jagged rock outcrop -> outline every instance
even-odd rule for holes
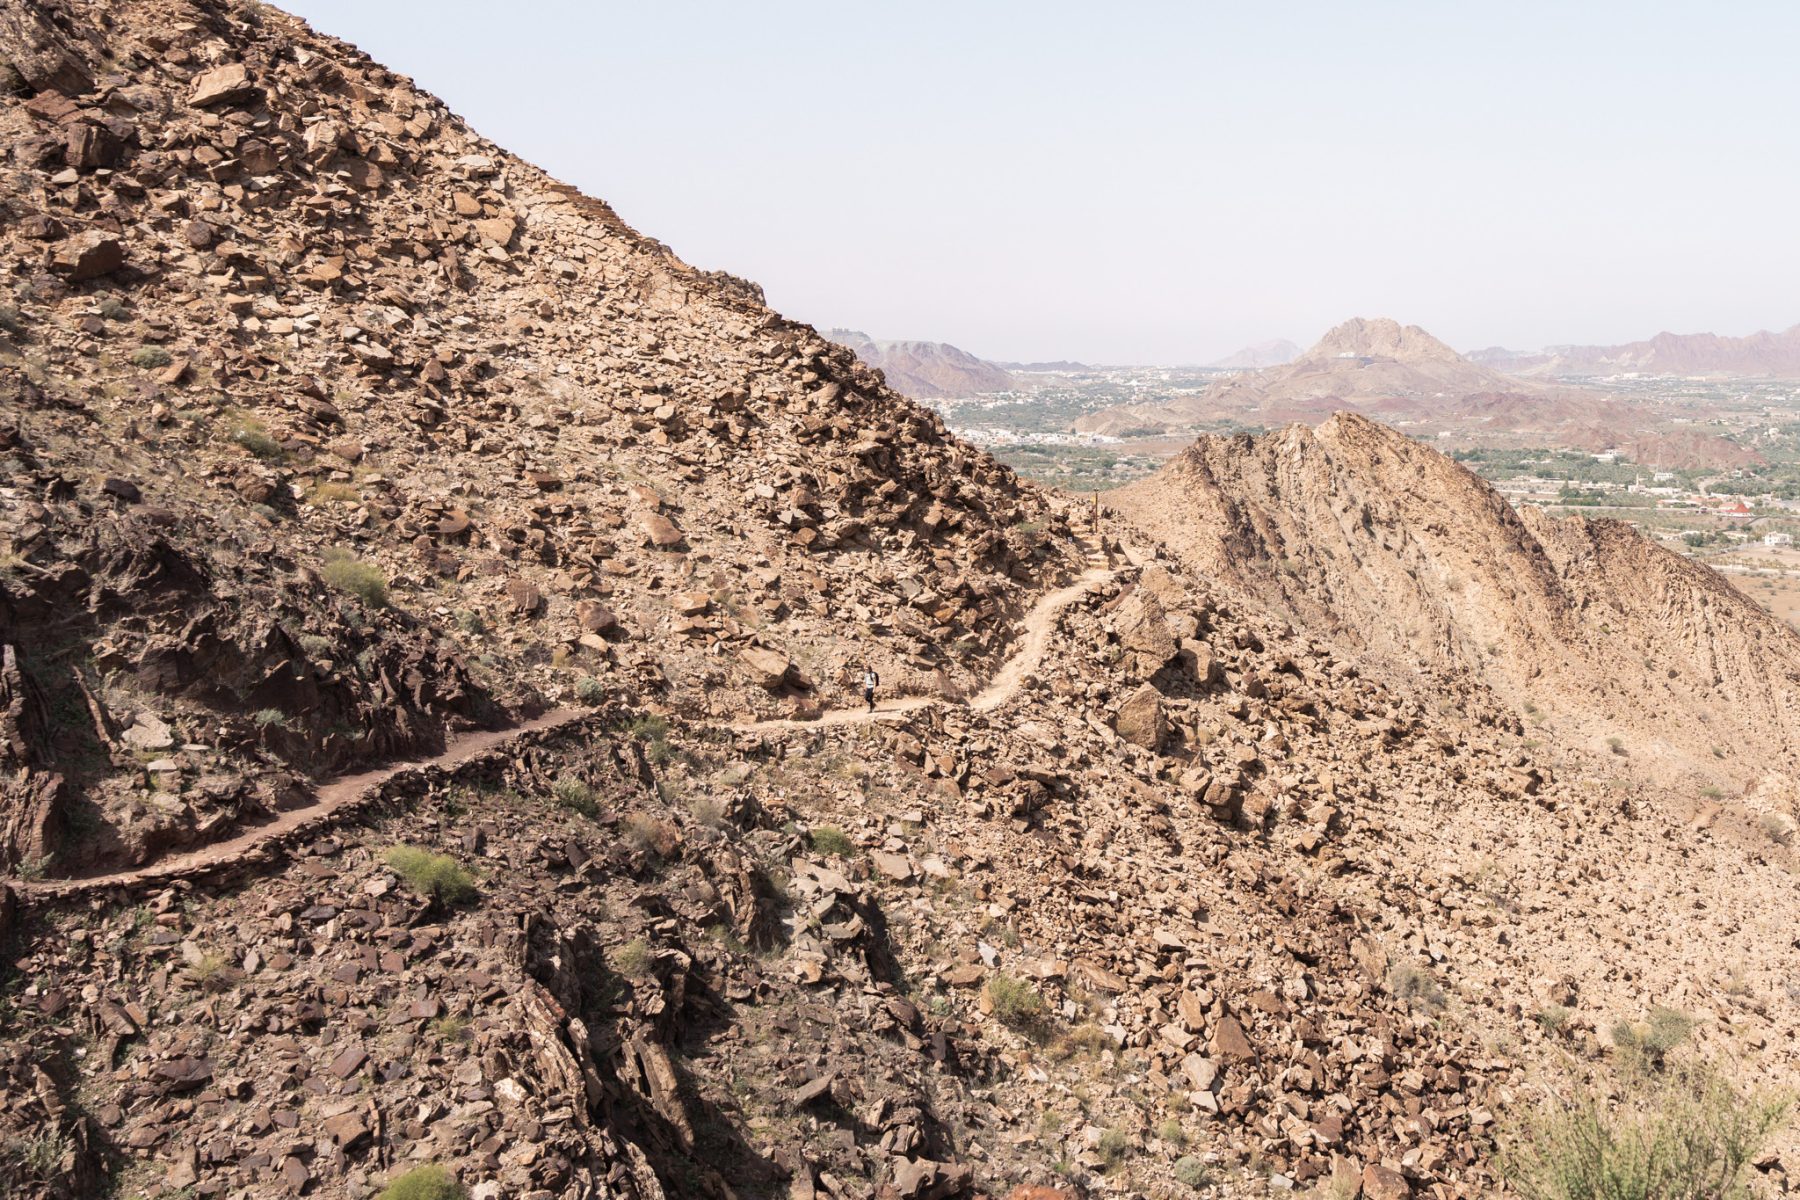
[[[1340,413],[1315,429],[1293,427],[1262,437],[1204,437],[1151,480],[1123,489],[1114,501],[1141,523],[1161,529],[1198,571],[1389,667],[1397,683],[1412,674],[1424,692],[1470,681],[1503,700],[1519,721],[1538,716],[1569,743],[1603,749],[1616,737],[1622,752],[1668,769],[1743,784],[1765,771],[1792,774],[1796,764],[1790,731],[1800,728],[1800,637],[1705,568],[1656,546],[1623,524],[1515,511],[1480,478],[1421,444],[1356,414]]]

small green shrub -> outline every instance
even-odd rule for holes
[[[172,358],[167,350],[159,346],[144,346],[133,352],[130,360],[134,366],[147,369],[159,369],[170,365]]]
[[[1625,757],[1627,753],[1623,739],[1617,736],[1612,736],[1607,739],[1607,743],[1611,752],[1616,755]]]
[[[571,776],[565,776],[556,780],[552,788],[553,795],[559,804],[590,818],[598,816],[599,808],[594,790],[584,782]]]
[[[1174,1176],[1177,1181],[1187,1187],[1198,1190],[1208,1186],[1211,1181],[1211,1172],[1206,1163],[1196,1156],[1186,1155],[1176,1161],[1173,1170]]]
[[[280,460],[286,455],[282,445],[269,434],[266,427],[259,419],[239,414],[231,421],[229,437],[231,441],[258,458],[268,460]]]
[[[583,676],[576,681],[575,692],[577,700],[584,704],[591,705],[597,705],[604,701],[607,695],[607,691],[604,685],[597,679],[591,676]]]
[[[1164,1119],[1158,1127],[1157,1134],[1160,1139],[1177,1147],[1186,1145],[1187,1137],[1184,1127],[1178,1117],[1171,1116]]]
[[[649,945],[644,938],[636,938],[621,946],[614,956],[614,965],[621,974],[630,977],[642,977],[647,970],[651,957]]]
[[[329,657],[335,648],[334,642],[328,637],[317,634],[304,634],[299,637],[298,642],[301,648],[310,656],[314,658],[320,658]]]
[[[0,1142],[0,1181],[31,1181],[43,1184],[52,1184],[59,1181],[63,1173],[63,1160],[74,1148],[71,1138],[57,1130],[51,1130],[31,1137],[12,1137]],[[46,1191],[33,1194],[54,1194]]]
[[[829,825],[822,825],[813,828],[808,835],[812,849],[818,853],[841,857],[847,857],[855,853],[857,848],[854,842],[839,828]]]
[[[651,713],[631,719],[624,728],[627,735],[644,744],[646,748],[646,757],[652,762],[661,764],[668,761],[674,755],[668,740],[669,726],[666,718]]]
[[[116,296],[109,296],[99,302],[96,306],[96,310],[99,316],[110,321],[117,321],[125,318],[130,311],[121,299]]]
[[[386,579],[380,569],[374,565],[355,558],[343,550],[328,553],[322,568],[322,576],[330,586],[354,595],[371,607],[385,607],[388,600]]]
[[[307,495],[307,502],[315,506],[321,506],[333,503],[353,503],[361,499],[359,490],[352,484],[340,482],[324,482],[314,486]]]
[[[722,828],[727,822],[727,811],[725,805],[715,797],[707,794],[702,794],[692,798],[689,803],[689,812],[701,824],[711,828]]]
[[[206,952],[185,967],[185,973],[192,982],[204,991],[219,992],[228,991],[235,981],[236,974],[225,956],[217,952]]]
[[[478,636],[487,633],[487,625],[480,613],[472,609],[458,609],[455,614],[455,620],[459,629],[468,635]],[[579,696],[580,688],[579,683],[576,690]]]
[[[380,1194],[378,1200],[465,1200],[468,1192],[444,1167],[433,1164],[415,1168],[393,1179]]]
[[[1668,1053],[1684,1042],[1693,1028],[1693,1020],[1685,1014],[1659,1005],[1653,1006],[1645,1023],[1637,1024],[1624,1020],[1617,1022],[1612,1029],[1613,1043],[1626,1067],[1661,1071]]]
[[[1101,1135],[1096,1145],[1096,1150],[1104,1161],[1107,1170],[1115,1169],[1124,1159],[1132,1148],[1130,1136],[1123,1130],[1117,1127],[1109,1127]]]
[[[1540,1011],[1537,1016],[1538,1022],[1545,1032],[1554,1034],[1566,1027],[1572,1015],[1572,1010],[1565,1006],[1552,1004]]]
[[[1447,998],[1440,984],[1428,970],[1415,964],[1399,963],[1392,968],[1389,975],[1389,987],[1392,994],[1414,1011],[1423,1010],[1433,1014],[1443,1010],[1447,1003]]]
[[[1059,1061],[1065,1061],[1082,1054],[1093,1055],[1117,1048],[1114,1040],[1092,1021],[1086,1021],[1069,1030],[1060,1037],[1051,1049],[1052,1056]]]
[[[386,864],[418,893],[429,899],[451,905],[468,902],[476,897],[477,891],[473,877],[449,856],[435,854],[418,846],[402,845],[391,848],[386,855]]]
[[[1524,1200],[1740,1200],[1753,1194],[1744,1179],[1745,1170],[1771,1136],[1786,1123],[1789,1107],[1785,1098],[1740,1094],[1716,1072],[1700,1067],[1661,1079],[1651,1090],[1628,1096],[1623,1104],[1609,1106],[1591,1091],[1513,1120],[1501,1136],[1500,1169]]]
[[[285,725],[286,716],[280,709],[271,707],[259,710],[253,715],[252,720],[257,727],[263,729]]]
[[[1045,1011],[1045,1001],[1028,983],[1004,973],[996,973],[986,982],[985,989],[994,1017],[1011,1028],[1028,1028],[1041,1020]]]

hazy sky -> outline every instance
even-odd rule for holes
[[[948,340],[989,358],[1193,363],[1278,335],[1306,343],[1343,317],[1383,315],[1422,325],[1459,348],[1632,340],[1666,329],[1740,334],[1800,322],[1800,3],[1577,2],[1079,3],[858,3],[522,0],[288,0],[288,7],[433,91],[488,137],[614,205],[623,217],[694,264],[756,279],[779,310],[822,327],[845,325],[882,337]]]

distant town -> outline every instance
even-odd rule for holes
[[[1446,453],[1493,484],[1513,505],[1625,521],[1674,550],[1707,562],[1784,620],[1800,620],[1800,554],[1793,549],[1800,530],[1800,385],[1791,382],[1700,379],[1625,374],[1570,381],[1617,398],[1620,405],[1655,407],[1670,425],[1725,440],[1756,461],[1732,468],[1702,463],[1668,467],[1634,461],[1626,446],[1587,450],[1564,446],[1497,445],[1520,439],[1479,427],[1435,424],[1428,419],[1394,424]],[[1075,492],[1103,491],[1147,476],[1201,433],[1261,433],[1267,427],[1250,421],[1218,420],[1178,437],[1159,431],[1117,435],[1074,432],[1073,423],[1088,414],[1123,405],[1160,404],[1199,393],[1236,372],[1201,367],[1092,367],[1013,373],[1020,386],[1007,391],[932,400],[958,435],[986,448],[1028,478]]]

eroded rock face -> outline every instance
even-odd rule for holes
[[[93,30],[78,24],[72,37],[69,23],[59,24],[55,6],[20,2],[0,7],[0,64],[10,65],[27,87],[35,92],[54,91],[73,96],[91,91],[94,85],[90,56],[95,50]]]

